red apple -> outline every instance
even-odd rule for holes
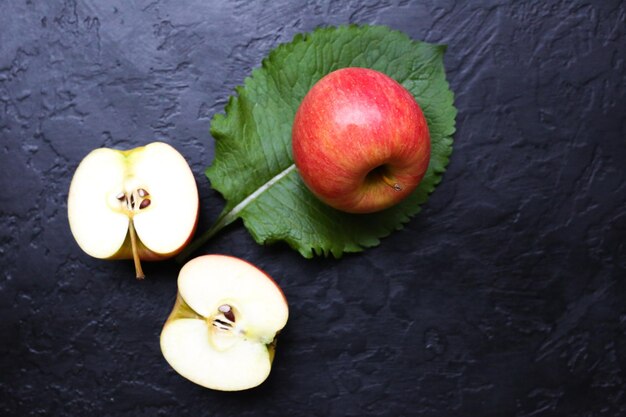
[[[338,70],[327,75],[317,82],[305,96],[295,116],[292,133],[293,156],[297,168],[305,184],[322,201],[339,210],[355,213],[366,213],[375,212],[393,206],[409,195],[418,185],[426,173],[430,158],[430,138],[426,120],[416,100],[403,86],[385,74],[369,69],[352,67]]]

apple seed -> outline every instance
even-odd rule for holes
[[[232,324],[228,322],[218,319],[214,319],[212,325],[222,330],[229,330],[232,328]]]
[[[149,199],[145,199],[143,200],[142,200],[139,206],[139,209],[143,209],[147,207],[151,204],[151,200]]]
[[[219,310],[223,314],[226,319],[234,323],[236,321],[235,316],[230,305],[226,304],[219,306],[218,308],[218,312]]]
[[[146,207],[150,206],[151,202],[147,197],[150,196],[149,192],[142,188],[136,190],[128,193],[121,192],[117,194],[115,198],[122,203],[125,203],[126,209],[131,213],[141,209],[145,209]],[[135,195],[136,194],[139,200],[136,200]],[[137,201],[140,203],[137,205]]]

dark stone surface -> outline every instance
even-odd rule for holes
[[[626,4],[622,1],[442,1],[378,0],[338,2],[333,0],[289,1],[42,1],[2,0],[0,18],[0,260],[0,416],[166,416],[179,415],[298,416],[626,416],[626,71]],[[228,97],[272,47],[316,26],[349,22],[387,24],[417,39],[448,44],[446,64],[459,111],[455,150],[446,177],[421,214],[375,249],[341,259],[306,260],[284,246],[257,247],[239,222],[218,235],[204,251],[240,255],[268,271],[282,286],[290,302],[291,318],[280,342],[273,373],[263,386],[247,392],[226,394],[202,389],[176,375],[159,353],[158,335],[174,301],[178,266],[173,262],[146,265],[147,281],[134,281],[131,262],[107,262],[89,258],[75,245],[66,220],[66,195],[73,171],[86,152],[101,146],[128,148],[158,139],[173,144],[190,160],[202,195],[201,230],[215,218],[224,204],[201,174],[213,157],[213,143],[208,133],[211,115],[222,111]]]

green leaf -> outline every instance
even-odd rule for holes
[[[453,95],[445,78],[443,59],[445,47],[412,40],[402,33],[382,26],[350,26],[320,28],[309,34],[297,35],[292,42],[278,46],[245,81],[243,86],[236,89],[237,95],[230,98],[224,114],[217,114],[212,121],[211,132],[216,141],[215,160],[206,173],[213,187],[223,195],[227,203],[216,223],[184,253],[189,254],[224,227],[240,217],[256,242],[262,244],[284,241],[306,257],[331,254],[338,258],[345,252],[356,252],[379,244],[379,239],[402,227],[417,212],[440,181],[451,154],[456,112],[453,103]],[[293,163],[291,148],[291,130],[293,118],[303,97],[320,78],[337,69],[350,66],[365,67],[380,71],[397,80],[414,95],[426,116],[431,136],[431,161],[426,175],[414,193],[398,205],[378,213],[359,215],[340,212],[325,205],[312,195],[301,180]]]

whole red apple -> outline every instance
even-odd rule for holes
[[[355,213],[370,213],[393,206],[409,195],[417,186],[425,175],[430,160],[430,138],[426,120],[414,97],[400,84],[385,74],[370,69],[351,67],[332,72],[317,82],[305,96],[295,116],[292,133],[293,156],[297,168],[305,184],[322,201],[339,210]]]

